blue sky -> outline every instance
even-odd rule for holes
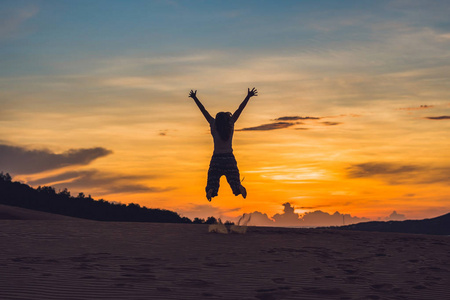
[[[2,1],[3,24],[6,29],[2,30],[2,56],[10,67],[3,71],[29,72],[54,71],[47,65],[48,61],[72,61],[86,57],[97,58],[106,56],[135,55],[145,53],[160,53],[178,54],[188,52],[219,50],[250,57],[254,53],[282,53],[321,51],[325,54],[357,44],[389,41],[389,36],[396,34],[386,24],[402,25],[404,30],[420,30],[427,27],[438,32],[448,32],[450,25],[448,21],[448,5],[443,1],[319,1],[103,1]],[[22,63],[25,58],[28,64]]]

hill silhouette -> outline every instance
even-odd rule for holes
[[[53,187],[45,186],[35,189],[25,184],[18,182],[13,182],[11,176],[7,173],[0,172],[0,204],[15,206],[45,212],[86,219],[102,221],[150,222],[177,223],[192,223],[190,219],[183,217],[172,211],[161,209],[151,209],[132,203],[127,205],[123,204],[114,204],[102,199],[98,200],[92,199],[90,195],[86,196],[82,193],[75,197],[70,195],[70,192],[66,189],[57,193]],[[214,221],[210,218],[205,222],[202,218],[193,223],[202,223]]]
[[[390,221],[386,222],[376,221],[361,223],[338,227],[338,229],[347,230],[369,231],[388,232],[408,233],[421,234],[444,235],[450,235],[450,213],[434,218],[421,220]]]

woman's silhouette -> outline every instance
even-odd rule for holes
[[[247,195],[246,189],[241,184],[239,172],[236,160],[233,154],[232,143],[234,128],[234,124],[237,120],[251,97],[257,96],[257,91],[254,87],[252,90],[248,89],[248,94],[239,107],[232,115],[230,112],[221,112],[217,113],[216,118],[213,118],[204,107],[196,96],[197,91],[190,90],[189,97],[193,98],[202,113],[210,125],[212,135],[214,143],[214,150],[209,167],[206,191],[206,196],[209,201],[218,194],[219,185],[221,176],[225,175],[228,182],[235,196],[241,194],[245,199]]]

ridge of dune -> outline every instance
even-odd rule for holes
[[[45,212],[7,205],[0,204],[0,220],[81,220],[77,218]]]
[[[450,235],[450,213],[448,213],[437,217],[420,220],[389,221],[375,221],[353,224],[345,226],[337,227],[338,229],[347,230],[372,231],[383,232],[392,232],[405,233],[420,234],[443,235]]]

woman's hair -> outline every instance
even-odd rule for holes
[[[230,137],[232,132],[232,127],[231,120],[232,114],[229,112],[218,112],[216,116],[215,121],[215,125],[220,137],[223,141],[227,141]]]

